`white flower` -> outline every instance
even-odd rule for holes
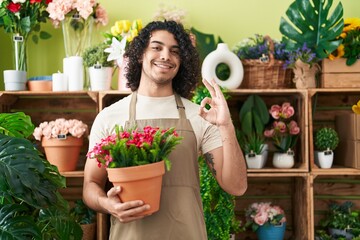
[[[16,4],[17,3],[25,3],[26,0],[12,0],[12,2]],[[2,2],[2,1],[1,0],[1,2]]]
[[[123,60],[123,56],[125,52],[125,49],[127,41],[126,37],[123,37],[123,38],[120,43],[114,36],[112,39],[112,42],[110,46],[110,47],[105,49],[104,52],[109,53],[110,53],[107,59],[107,61],[111,61],[114,60],[117,62],[118,66],[121,66]]]

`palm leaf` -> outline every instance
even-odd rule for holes
[[[34,125],[32,124],[30,116],[26,115],[22,112],[17,112],[15,113],[1,113],[0,116],[0,133],[3,134],[10,136],[27,138],[28,137],[33,133],[34,129]]]
[[[295,0],[289,7],[286,13],[289,21],[282,17],[280,24],[280,31],[283,35],[282,41],[284,42],[289,50],[295,50],[302,47],[305,42],[307,46],[314,51],[319,59],[325,58],[338,47],[342,40],[335,40],[341,33],[344,27],[343,14],[343,8],[340,1],[330,16],[330,10],[333,0]]]

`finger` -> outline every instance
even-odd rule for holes
[[[112,187],[107,193],[108,198],[109,197],[113,197],[118,195],[121,191],[121,187],[119,186],[114,186],[116,187]]]
[[[211,107],[212,101],[212,99],[208,97],[205,97],[200,103],[200,107],[203,108],[205,108],[206,104],[209,104]]]
[[[205,86],[208,90],[212,98],[213,97],[214,99],[215,95],[215,92],[213,86],[211,86],[211,85],[206,79],[202,79],[202,81]]]
[[[222,98],[225,99],[225,97],[224,97],[219,85],[218,85],[214,79],[212,81],[212,85],[215,91],[215,93],[218,98]]]

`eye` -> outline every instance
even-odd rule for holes
[[[179,50],[171,50],[171,53],[175,55],[179,55],[180,54]]]
[[[160,47],[156,46],[153,46],[152,49],[158,51],[160,50]]]

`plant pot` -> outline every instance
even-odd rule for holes
[[[62,172],[68,171],[72,171],[76,170],[81,148],[83,144],[83,138],[76,138],[71,136],[67,136],[66,139],[58,139],[52,138],[50,139],[42,138],[42,145],[44,149],[47,160],[53,165],[57,166],[59,171]]]
[[[294,77],[293,82],[294,82],[297,89],[317,88],[316,87],[316,75],[320,70],[320,66],[316,63],[311,66],[310,64],[302,62],[301,60],[297,60],[293,69],[294,75]]]
[[[48,80],[32,80],[27,82],[29,90],[30,91],[52,91],[52,81]]]
[[[140,166],[127,167],[123,168],[107,168],[108,175],[109,181],[113,183],[114,186],[121,186],[121,191],[119,195],[121,202],[125,202],[135,200],[142,200],[146,204],[150,204],[150,209],[141,213],[135,216],[141,216],[151,214],[159,210],[162,181],[162,177],[165,173],[164,161],[159,162]]]
[[[121,65],[118,65],[118,90],[127,91],[131,91],[129,90],[131,89],[126,86],[127,82],[126,73],[127,69],[126,67],[128,63],[128,59],[124,57]]]
[[[329,234],[332,236],[342,236],[346,238],[346,240],[350,240],[354,238],[354,235],[352,233],[348,232],[345,230],[339,229],[329,228],[328,231],[329,229]]]
[[[283,240],[286,228],[286,224],[285,222],[280,225],[275,225],[261,226],[257,229],[256,233],[258,238],[258,240]]]
[[[89,73],[91,90],[93,91],[110,90],[111,86],[112,74],[112,70],[114,70],[110,67],[103,67],[99,66],[101,67],[89,67]]]
[[[83,235],[82,240],[93,240],[97,238],[95,238],[96,232],[96,225],[97,227],[96,223],[91,223],[89,224],[81,224],[81,227],[83,231]]]
[[[26,71],[10,70],[4,70],[4,75],[5,91],[22,91],[26,90],[26,82],[27,80],[26,75]]]
[[[326,151],[315,151],[315,163],[321,168],[328,169],[332,167],[334,156],[334,154],[332,150],[328,150]]]
[[[276,168],[292,168],[294,165],[294,155],[289,153],[281,153],[275,152],[273,156],[273,166]]]

